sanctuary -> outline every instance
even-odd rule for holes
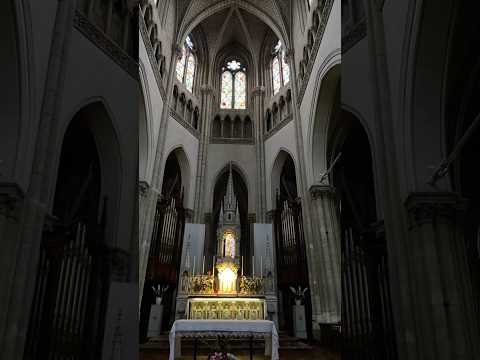
[[[177,318],[212,320],[276,320],[276,304],[277,300],[273,286],[274,272],[272,266],[272,260],[269,245],[266,249],[266,256],[260,255],[260,268],[255,271],[255,260],[253,255],[251,275],[247,276],[244,271],[245,259],[241,255],[240,247],[242,239],[238,203],[233,184],[232,167],[230,162],[226,192],[221,203],[216,234],[216,251],[214,256],[211,270],[205,271],[205,255],[203,259],[201,272],[196,272],[195,266],[197,262],[195,256],[192,264],[191,249],[191,236],[187,235],[185,258],[183,262],[183,271],[181,275],[181,284],[177,298]]]

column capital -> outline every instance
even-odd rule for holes
[[[194,213],[195,212],[191,209],[187,208],[185,208],[185,218],[186,222],[193,221]]]
[[[201,90],[202,94],[213,94],[214,90],[213,86],[209,84],[202,84],[200,87],[200,92]]]
[[[148,193],[150,186],[147,181],[139,181],[138,188],[139,186],[139,195],[142,197],[146,197]]]
[[[265,87],[263,86],[255,86],[252,90],[252,96],[260,96],[264,94],[265,92]]]
[[[285,49],[284,56],[287,61],[292,60],[293,62],[294,50],[290,48],[289,49]]]
[[[181,58],[183,54],[183,49],[181,45],[177,44],[173,44],[172,47],[172,51],[175,56],[176,54],[177,59],[181,59]]]
[[[269,223],[273,223],[275,214],[275,210],[273,209],[268,211],[267,210],[266,217],[266,221]]]
[[[330,185],[320,184],[315,184],[310,187],[309,191],[312,198],[315,199],[325,195],[334,196],[336,195],[336,188]]]
[[[3,215],[7,217],[15,217],[16,209],[18,208],[18,204],[24,199],[25,195],[24,191],[18,184],[11,182],[0,183],[0,215],[4,214]]]
[[[126,281],[128,279],[129,267],[129,253],[121,248],[112,247],[114,248],[108,248],[106,254],[108,259],[106,259],[110,274],[112,280],[122,282]]]
[[[443,219],[443,221],[450,221],[466,210],[466,199],[462,198],[460,194],[451,192],[413,192],[415,193],[410,193],[405,201],[405,205],[408,214],[409,228],[418,227],[424,224],[429,223]]]

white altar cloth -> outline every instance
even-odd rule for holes
[[[266,349],[270,344],[267,345],[267,341],[271,339],[271,348],[266,351],[271,352],[271,360],[278,360],[279,356],[278,352],[279,344],[278,334],[274,322],[266,320],[176,320],[173,325],[169,335],[170,351],[169,360],[174,360],[176,355],[176,337],[209,337],[219,335],[231,336],[236,338],[240,337],[261,336],[265,336],[266,343]]]

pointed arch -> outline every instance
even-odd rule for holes
[[[177,163],[180,170],[181,176],[180,182],[183,193],[184,204],[188,204],[190,193],[190,186],[192,181],[191,174],[191,168],[190,161],[186,152],[182,145],[174,145],[167,153],[167,154],[164,166],[166,166],[168,159],[173,157]],[[163,170],[164,177],[162,181],[162,193],[166,174]]]
[[[279,149],[274,161],[270,172],[271,176],[271,197],[272,201],[271,203],[275,208],[276,200],[277,190],[280,191],[281,185],[282,172],[286,163],[292,161],[295,173],[295,181],[297,185],[298,183],[297,165],[293,154],[287,149],[283,147]]]

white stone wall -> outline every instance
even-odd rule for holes
[[[255,154],[255,146],[251,145],[229,144],[210,144],[208,151],[209,156],[207,166],[205,206],[205,212],[212,212],[214,188],[221,171],[232,161],[240,170],[242,174],[248,190],[248,213],[255,213],[256,191],[256,171]]]

